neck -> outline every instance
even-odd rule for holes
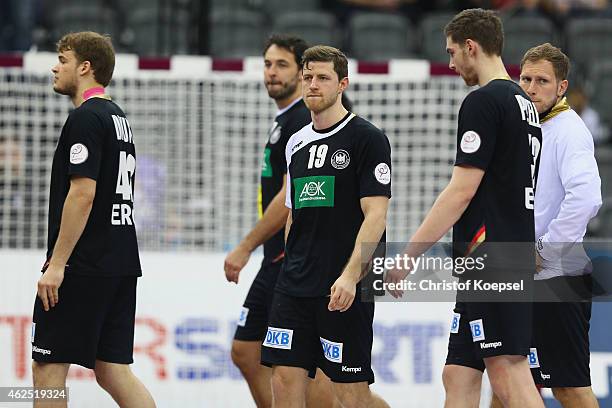
[[[97,91],[93,88],[100,88],[105,89],[100,84],[94,81],[88,81],[79,85],[76,93],[71,98],[74,106],[78,107],[86,100],[92,97],[97,96],[104,95],[104,93],[95,92]]]
[[[321,130],[326,129],[332,126],[340,121],[348,112],[344,107],[341,102],[341,95],[339,95],[336,102],[328,108],[322,111],[317,113],[313,112],[311,114],[314,127],[317,130]]]
[[[563,96],[558,98],[555,104],[551,108],[544,112],[539,113],[540,123],[543,123],[556,116],[563,111],[571,109],[568,103],[566,98]]]
[[[483,56],[483,61],[479,64],[477,69],[478,79],[479,86],[483,86],[495,79],[510,79],[502,60],[501,57],[497,56],[491,57],[487,56]]]
[[[296,90],[289,96],[285,98],[275,100],[276,105],[279,110],[286,108],[288,106],[294,101],[300,97],[301,97],[302,93],[300,87],[296,87]]]

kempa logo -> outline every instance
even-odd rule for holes
[[[495,349],[502,346],[502,342],[500,341],[496,342],[488,343],[480,343],[481,350],[482,349],[487,349],[491,348]]]
[[[552,377],[548,374],[544,374],[541,372],[540,371],[540,375],[543,380],[546,380],[551,378]]]
[[[360,367],[348,367],[343,365],[342,368],[342,372],[348,372],[357,373],[362,371],[362,368]]]
[[[33,346],[32,349],[33,352],[40,353],[44,355],[50,355],[51,353],[51,351],[49,350],[40,348],[36,346]]]
[[[294,192],[295,190],[294,204],[296,209],[304,207],[334,207],[334,186],[335,178],[332,176],[313,176],[300,178],[294,180]]]

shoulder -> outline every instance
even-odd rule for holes
[[[293,107],[282,115],[277,120],[281,126],[281,132],[288,138],[311,122],[311,115],[309,111],[301,100]]]
[[[313,133],[314,133],[311,127],[311,123],[308,123],[292,135],[289,139],[286,146],[286,156],[289,157],[296,151],[305,144],[306,139],[311,138]]]
[[[461,105],[461,111],[469,110],[477,111],[484,107],[493,107],[500,104],[499,93],[483,87],[472,91],[466,96]]]
[[[93,102],[84,103],[80,106],[72,111],[69,115],[69,120],[89,121],[96,120],[100,120],[103,115],[102,109],[104,108]]]
[[[379,128],[370,122],[360,116],[356,116],[351,120],[350,125],[355,135],[359,140],[370,141],[382,140],[386,140],[387,138],[383,131]]]
[[[581,118],[574,110],[571,109],[560,113],[545,124],[543,131],[554,137],[559,145],[564,146],[581,147],[592,148],[593,144],[593,137]]]
[[[527,96],[518,84],[510,80],[494,80],[483,86],[473,91],[466,97],[466,101],[469,101],[473,103],[477,101],[481,101],[487,103],[504,104],[511,100],[514,105],[516,94],[527,98]]]

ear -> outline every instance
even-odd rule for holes
[[[560,82],[558,86],[557,95],[559,97],[563,96],[567,92],[568,86],[568,80],[564,80]]]
[[[467,39],[464,44],[464,47],[467,51],[468,55],[473,56],[476,52],[478,48],[478,43],[470,39]]]
[[[348,77],[344,77],[339,83],[339,93],[343,92],[347,89],[349,84],[349,80]]]
[[[90,61],[86,61],[88,60],[84,61],[79,65],[78,71],[79,69],[79,74],[83,76],[92,71],[92,69]]]

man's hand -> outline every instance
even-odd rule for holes
[[[330,301],[328,305],[328,311],[338,311],[343,312],[349,309],[354,301],[357,282],[352,279],[343,273],[334,283],[331,288],[331,292]]]
[[[538,273],[543,270],[543,259],[537,250],[535,251],[536,265],[536,273]]]
[[[64,278],[64,271],[65,267],[57,267],[50,265],[38,281],[38,289],[37,294],[41,299],[45,311],[49,311],[50,307],[54,307],[59,301],[59,290]]]
[[[231,282],[238,283],[239,275],[240,272],[244,267],[247,263],[250,257],[251,253],[247,248],[242,245],[238,245],[233,251],[228,254],[225,260],[224,264],[224,268],[225,274],[227,281]]]
[[[392,283],[397,286],[400,282],[406,278],[410,271],[409,269],[399,269],[397,266],[392,269],[387,271],[384,278],[384,282],[388,283]],[[394,290],[388,289],[389,293],[395,298],[401,298],[403,295],[403,290],[399,289],[392,289]]]

